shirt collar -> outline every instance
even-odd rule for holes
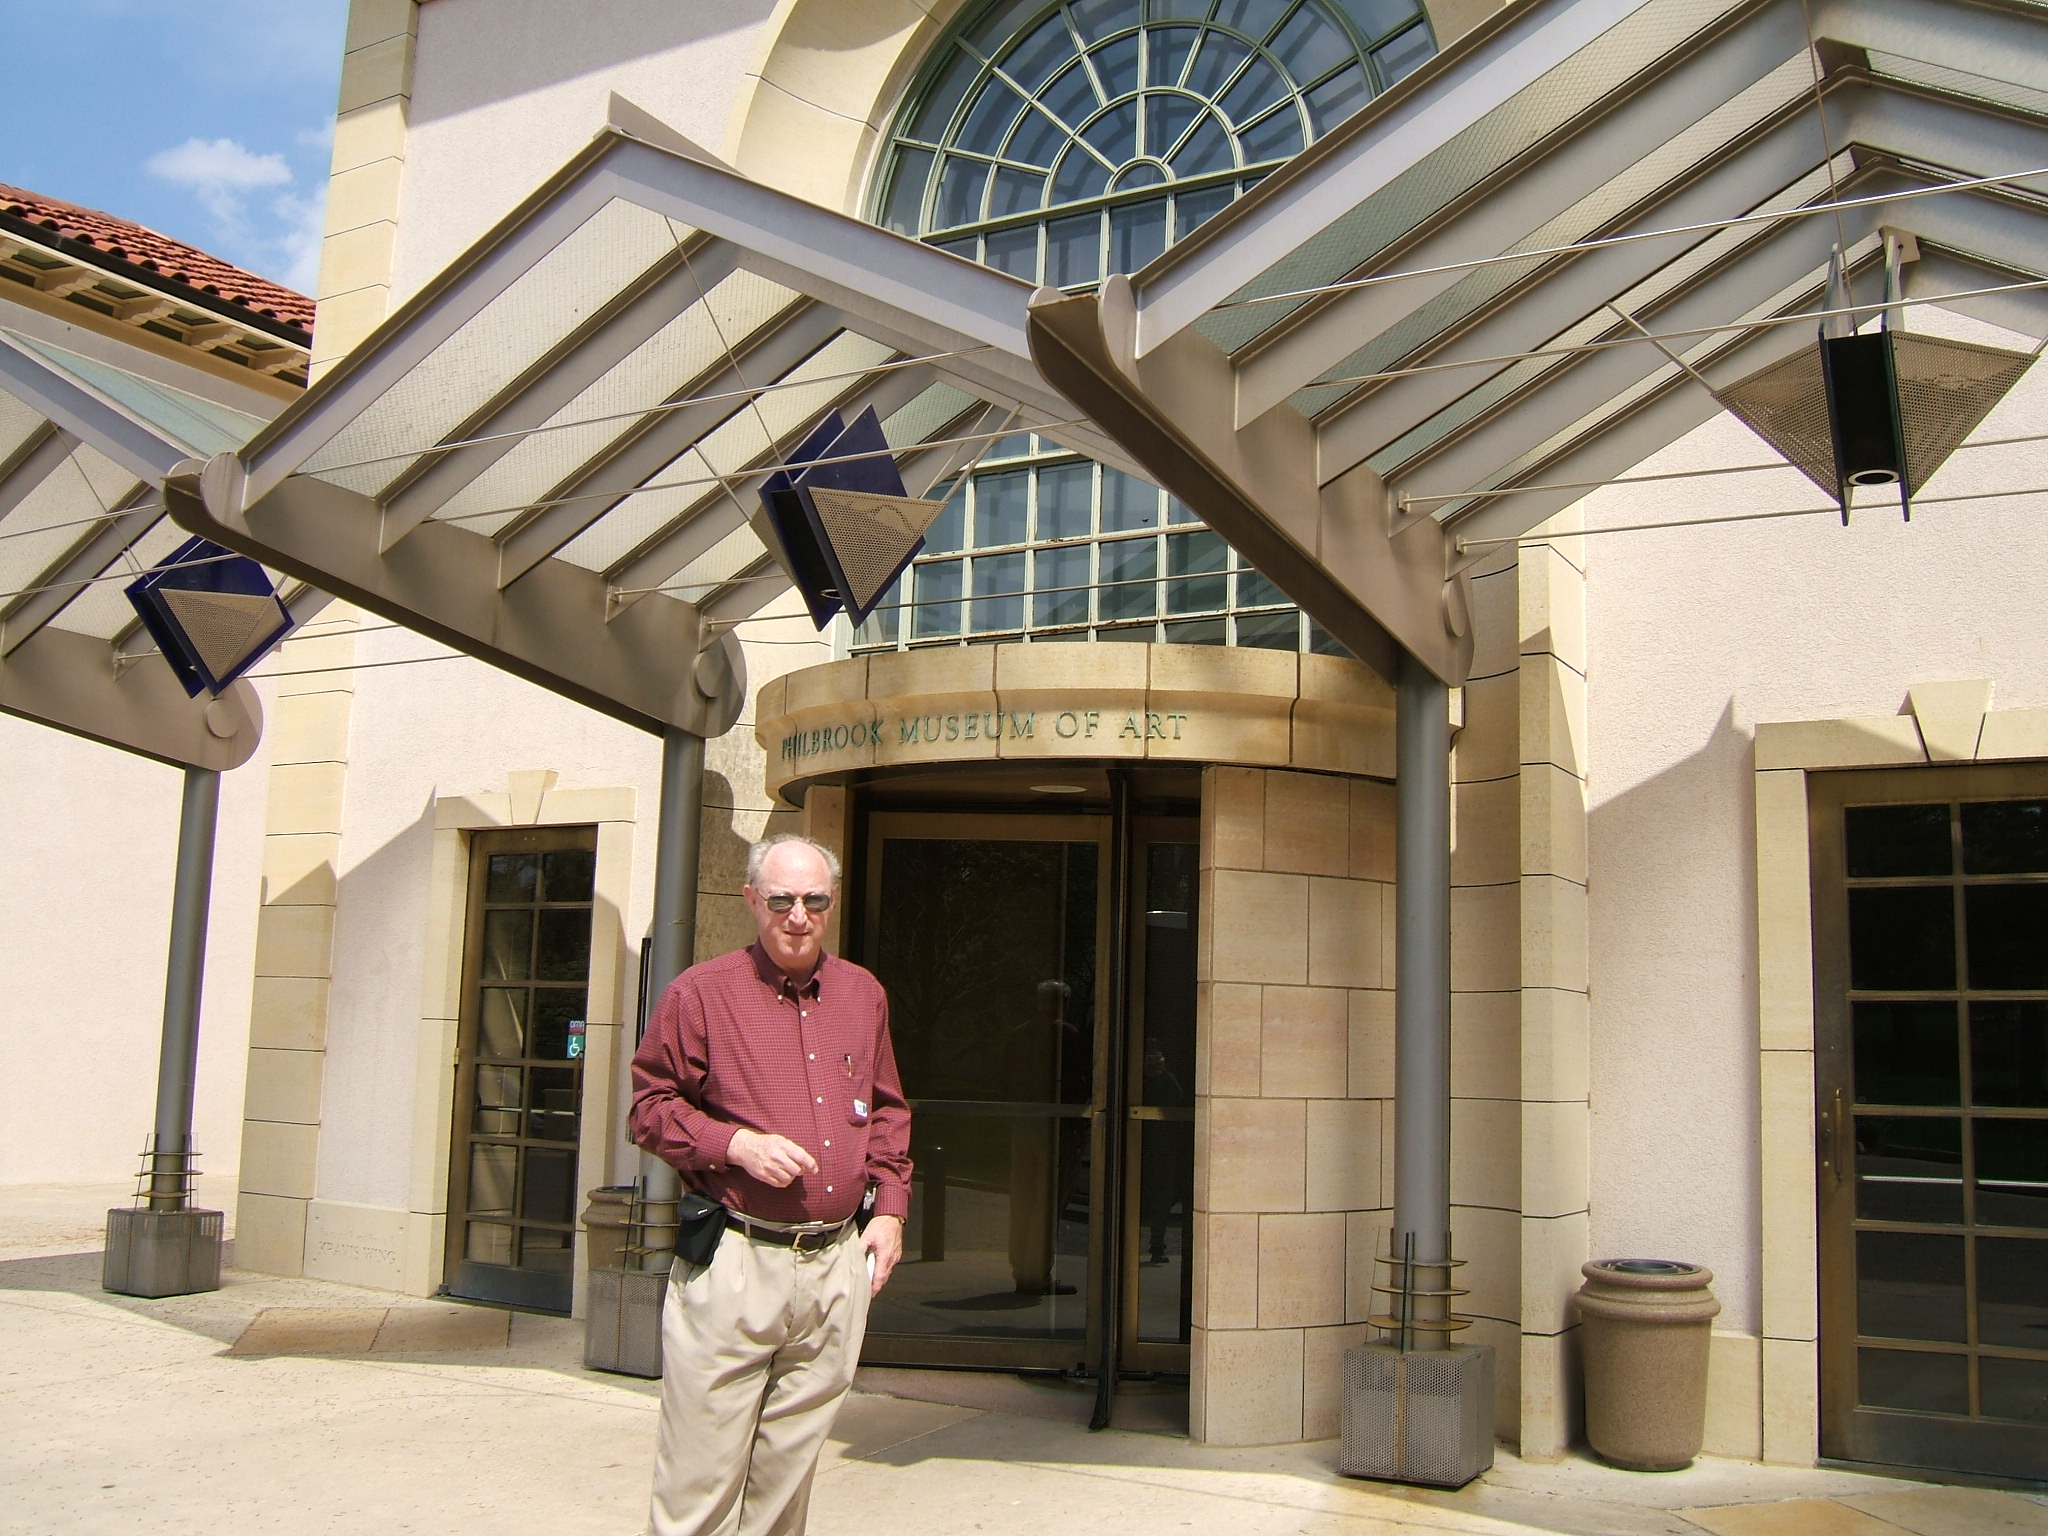
[[[819,965],[805,984],[799,988],[770,958],[758,940],[748,946],[748,952],[760,981],[779,996],[787,994],[802,997],[821,998],[821,978],[834,958],[829,952],[821,954]]]

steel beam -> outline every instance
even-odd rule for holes
[[[188,1202],[200,1015],[220,782],[217,770],[188,767],[184,774],[163,1015],[149,1190],[149,1208],[154,1211],[183,1210]]]

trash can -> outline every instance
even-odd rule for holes
[[[616,1268],[623,1264],[635,1186],[626,1185],[593,1188],[588,1195],[589,1203],[582,1217],[587,1233],[587,1265],[593,1271]]]
[[[1587,1438],[1596,1455],[1617,1466],[1638,1471],[1670,1471],[1688,1466],[1703,1444],[1711,1323],[1721,1307],[1709,1288],[1714,1276],[1702,1266],[1672,1260],[1616,1259],[1583,1264],[1585,1282],[1577,1293],[1584,1378]]]

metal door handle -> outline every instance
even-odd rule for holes
[[[1834,1185],[1838,1187],[1846,1176],[1844,1149],[1845,1142],[1844,1131],[1845,1107],[1841,1090],[1836,1088],[1824,1117],[1825,1146],[1822,1166],[1830,1172]]]

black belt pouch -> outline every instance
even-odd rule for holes
[[[727,1209],[721,1204],[694,1192],[684,1191],[678,1206],[679,1221],[676,1254],[683,1262],[701,1268],[711,1263],[727,1224]]]

